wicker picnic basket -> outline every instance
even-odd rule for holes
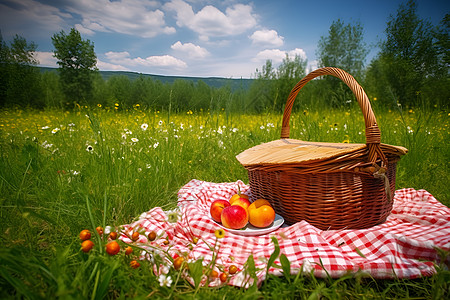
[[[367,228],[384,222],[392,209],[393,195],[395,189],[396,165],[402,155],[407,154],[407,149],[397,146],[381,144],[381,134],[368,98],[363,89],[351,75],[340,69],[327,67],[313,71],[296,84],[290,93],[285,108],[282,122],[281,139],[262,144],[248,149],[236,156],[237,160],[248,170],[249,182],[252,200],[262,198],[268,200],[278,214],[282,216],[288,225],[304,220],[322,230],[341,229],[356,229]],[[366,144],[330,143],[302,141],[289,138],[290,132],[289,121],[294,100],[303,86],[311,80],[321,75],[332,75],[343,81],[351,89],[357,100],[364,116]]]

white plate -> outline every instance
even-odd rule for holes
[[[276,230],[277,229],[282,226],[284,222],[284,218],[276,213],[274,221],[271,226],[263,228],[254,227],[249,222],[244,228],[240,229],[230,229],[225,227],[218,223],[219,226],[227,231],[238,235],[249,236],[254,236],[266,234]]]

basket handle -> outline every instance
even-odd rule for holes
[[[341,69],[332,67],[324,67],[311,72],[298,82],[291,91],[288,97],[283,116],[281,135],[281,139],[289,138],[290,132],[289,122],[294,101],[301,88],[311,80],[319,76],[326,75],[331,75],[340,79],[351,89],[357,100],[364,117],[365,123],[366,144],[369,150],[368,159],[369,157],[369,162],[376,166],[376,161],[381,158],[381,167],[384,168],[387,166],[387,160],[380,147],[381,137],[381,133],[377,124],[376,119],[367,96],[363,89],[351,75]]]

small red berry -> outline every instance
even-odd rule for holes
[[[93,248],[94,244],[91,240],[86,240],[82,242],[81,246],[81,250],[86,253],[87,253]]]
[[[103,234],[103,228],[100,226],[99,225],[96,229],[96,230],[100,236],[101,235]]]
[[[209,274],[210,278],[214,279],[219,277],[219,275],[217,271],[215,270],[211,270],[210,275]]]
[[[231,265],[229,268],[229,274],[233,275],[233,274],[237,273],[238,269],[235,265]]]
[[[132,247],[128,246],[125,251],[126,256],[127,255],[130,255],[133,251]]]
[[[220,281],[222,282],[226,282],[228,277],[228,274],[224,272],[225,273],[221,273],[219,277]]]
[[[174,260],[173,265],[175,269],[175,270],[179,270],[182,266],[184,262],[184,258],[180,256],[181,257],[178,257]]]
[[[89,240],[91,238],[91,234],[89,230],[86,229],[81,231],[79,236],[82,241]]]
[[[148,235],[148,239],[149,241],[153,241],[155,240],[157,235],[156,234],[154,231],[151,231]]]
[[[113,242],[109,242],[106,246],[106,252],[110,255],[112,256],[118,254],[120,250],[120,246],[119,245],[116,241],[111,241]]]
[[[140,263],[135,260],[132,260],[130,263],[130,267],[134,268],[135,269],[140,267]]]
[[[137,232],[133,232],[133,233],[131,237],[132,242],[133,241],[137,241],[139,239],[139,235],[141,235]]]

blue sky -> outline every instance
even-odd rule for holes
[[[383,37],[389,15],[395,15],[400,4],[407,1],[393,0],[363,1],[345,0],[298,1],[278,0],[271,1],[265,0],[226,0],[222,1],[190,0],[153,1],[149,0],[0,0],[0,28],[4,40],[10,42],[16,33],[38,44],[36,56],[42,66],[56,66],[56,61],[52,56],[53,47],[50,36],[63,30],[68,33],[72,27],[78,28],[83,38],[93,41],[98,60],[97,67],[102,70],[132,71],[151,74],[210,77],[249,78],[270,58],[276,67],[286,55],[299,55],[307,60],[310,67],[315,69],[317,44],[321,36],[326,36],[332,22],[339,19],[347,23],[360,21],[364,28],[364,40],[371,49],[368,61],[377,53],[376,43]],[[419,16],[437,25],[450,10],[450,1],[440,0],[417,0]]]

